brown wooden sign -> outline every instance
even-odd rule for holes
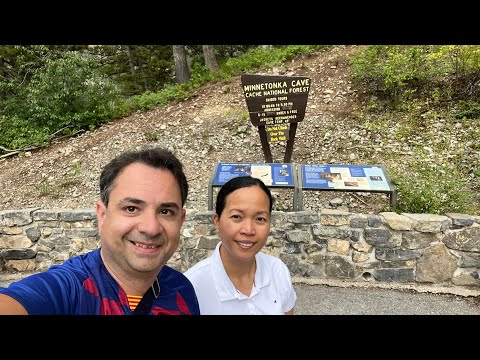
[[[310,87],[310,78],[301,76],[277,76],[245,74],[241,76],[242,87],[249,112],[252,124],[256,126],[270,126],[301,122],[304,118],[308,95]]]
[[[298,76],[257,75],[247,74],[243,74],[241,78],[242,87],[252,124],[258,127],[259,134],[266,161],[272,163],[272,156],[270,151],[269,142],[284,141],[288,139],[284,159],[285,163],[289,163],[292,155],[297,123],[304,119],[307,101],[311,83],[309,77]]]

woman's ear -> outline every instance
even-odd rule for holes
[[[218,231],[218,229],[219,218],[218,214],[214,213],[213,216],[213,221]]]

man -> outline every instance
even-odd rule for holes
[[[100,199],[97,203],[96,210],[101,247],[86,254],[69,259],[60,265],[54,265],[44,272],[32,275],[12,284],[7,288],[0,288],[0,314],[58,314],[115,315],[140,314],[161,315],[174,314],[199,314],[198,302],[192,285],[183,274],[165,265],[177,249],[180,239],[180,230],[186,215],[184,207],[188,192],[188,185],[181,162],[168,150],[159,147],[123,153],[109,162],[104,168],[100,177]]]

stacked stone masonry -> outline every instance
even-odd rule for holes
[[[326,209],[318,213],[309,211],[295,212],[273,212],[271,232],[263,251],[281,258],[290,269],[292,276],[314,278],[345,279],[363,281],[414,284],[426,283],[447,286],[457,286],[480,289],[480,216],[451,213],[443,215],[425,214],[398,214],[391,212],[375,214],[362,214]],[[53,264],[59,264],[72,257],[98,248],[100,244],[95,211],[91,209],[63,210],[31,209],[0,211],[0,276],[15,274],[29,274],[45,270]],[[212,212],[201,212],[187,211],[187,218],[182,228],[180,246],[168,263],[181,272],[211,254],[219,240],[212,219]]]

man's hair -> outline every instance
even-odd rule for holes
[[[124,152],[113,159],[104,167],[100,176],[100,199],[108,207],[109,198],[110,194],[113,189],[115,180],[122,171],[129,165],[135,163],[140,163],[158,169],[162,169],[170,171],[175,178],[180,188],[182,201],[184,207],[188,193],[188,185],[186,177],[183,170],[183,165],[175,155],[170,151],[164,148],[149,148],[133,151]]]
[[[220,217],[225,207],[226,201],[227,196],[234,191],[238,189],[247,187],[256,186],[260,187],[266,194],[268,196],[270,204],[269,205],[269,211],[271,214],[273,205],[272,202],[272,196],[270,191],[266,185],[260,179],[249,176],[240,176],[231,179],[224,184],[220,189],[217,195],[216,202],[216,214]]]

